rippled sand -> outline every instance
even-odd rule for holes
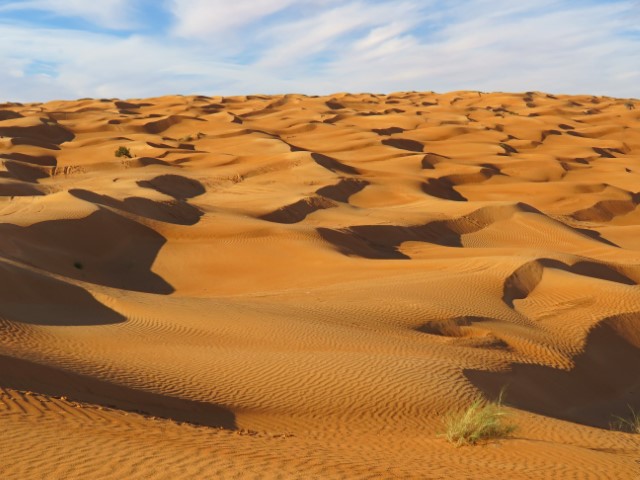
[[[640,436],[609,428],[615,417],[640,409],[640,101],[604,97],[456,92],[328,96],[168,97],[123,101],[111,99],[0,105],[0,473],[3,479],[388,478],[631,479],[640,478]],[[518,428],[512,437],[458,449],[442,439],[442,414],[464,407],[480,396],[492,399],[505,387],[509,418]],[[130,158],[113,154],[120,146],[129,150]]]

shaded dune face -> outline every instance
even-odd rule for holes
[[[335,173],[339,172],[349,174],[357,174],[360,172],[355,168],[345,164],[327,155],[322,154],[313,152],[310,157],[319,165],[328,170]]]
[[[316,211],[329,208],[336,206],[333,202],[324,198],[316,196],[302,199],[292,204],[282,207],[277,210],[261,216],[258,218],[272,222],[288,224],[301,222],[310,214]]]
[[[378,225],[358,225],[339,230],[319,228],[318,233],[328,242],[332,244],[342,253],[370,258],[398,258],[411,259],[408,255],[401,253],[398,248],[405,242],[422,242],[449,247],[463,247],[463,235],[474,233],[491,226],[497,221],[509,218],[517,212],[530,212],[544,217],[542,213],[525,204],[516,204],[512,210],[499,207],[485,207],[466,216],[451,220],[431,222],[425,225],[413,226]],[[549,260],[541,260],[540,265],[552,266],[561,265],[572,271],[578,269],[591,271],[596,278],[624,280],[634,283],[623,275],[607,270],[607,267],[590,262],[579,262],[573,267],[568,267],[560,262]],[[575,232],[572,228],[564,225],[560,229]],[[505,287],[505,299],[509,296]],[[518,278],[517,272],[511,277]],[[510,276],[505,283],[512,281]]]
[[[29,145],[49,150],[60,150],[59,144],[73,140],[74,134],[66,128],[58,125],[54,122],[53,124],[49,123],[44,123],[40,125],[26,126],[0,126],[0,136],[11,138],[11,143],[15,145]]]
[[[344,178],[334,185],[328,185],[317,190],[316,193],[326,198],[339,202],[348,203],[350,197],[364,189],[368,185],[367,181],[355,178]]]
[[[153,189],[170,196],[178,200],[184,200],[201,195],[206,191],[204,186],[198,181],[182,176],[171,174],[164,174],[146,181],[137,182],[140,187]]]
[[[44,478],[38,466],[53,462],[63,479],[81,462],[95,462],[107,478],[213,478],[254,476],[295,478],[301,470],[310,478],[634,478],[638,449],[636,437],[608,428],[613,419],[640,410],[640,113],[636,100],[604,97],[464,92],[442,94],[409,92],[386,95],[343,93],[325,97],[297,95],[217,97],[185,96],[121,100],[107,99],[0,105],[0,430],[11,433],[0,440],[0,469],[11,464],[13,478]],[[512,441],[457,457],[442,438],[442,416],[481,397],[496,398],[504,388],[510,414],[520,429]],[[183,464],[166,461],[180,449]],[[75,435],[60,439],[56,432],[69,428]],[[54,459],[58,440],[65,453]]]
[[[542,279],[544,268],[549,268],[558,269],[563,271],[596,279],[628,285],[638,285],[635,281],[611,267],[607,265],[589,261],[578,261],[572,265],[568,265],[560,261],[552,259],[539,259],[534,261],[524,264],[511,274],[504,282],[503,301],[510,306],[514,308],[514,300],[526,298],[536,287]]]
[[[492,397],[497,398],[501,389],[505,390],[511,404],[518,408],[583,424],[601,428],[609,428],[615,415],[622,418],[629,413],[629,409],[638,410],[640,403],[637,392],[640,387],[640,370],[634,366],[640,365],[640,345],[638,341],[638,325],[640,314],[634,313],[604,319],[590,331],[586,339],[583,351],[574,358],[572,368],[565,370],[537,365],[515,364],[504,372],[465,371],[465,375],[472,383]]]
[[[76,326],[87,325],[98,325],[124,322],[126,318],[103,305],[84,289],[60,279],[54,278],[35,271],[8,263],[1,263],[0,268],[0,276],[3,281],[3,287],[0,293],[0,318],[6,321],[38,325]]]
[[[174,291],[169,284],[150,270],[156,255],[166,240],[152,229],[105,209],[100,209],[84,218],[65,220],[50,220],[23,227],[10,224],[0,224],[0,254],[4,258],[20,262],[28,266],[71,278],[121,289],[166,294]],[[5,281],[12,282],[9,275]]]
[[[464,197],[454,189],[454,184],[449,178],[443,177],[445,178],[432,178],[427,180],[422,186],[422,190],[429,195],[447,200],[460,201],[466,201],[466,198]]]
[[[68,192],[74,196],[80,199],[97,205],[101,205],[143,217],[156,220],[163,222],[187,225],[192,225],[197,223],[203,212],[181,200],[166,202],[158,202],[142,197],[129,197],[121,201],[106,195],[100,195],[90,191],[79,189],[73,189]]]

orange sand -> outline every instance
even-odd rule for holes
[[[640,102],[603,97],[455,92],[376,95],[205,97],[167,97],[128,101],[96,100],[0,105],[0,467],[1,479],[389,478],[640,479],[640,436],[610,429],[612,418],[640,406]],[[505,385],[510,420],[519,427],[512,437],[457,449],[441,438],[441,416],[482,396],[494,399]],[[128,148],[133,158],[113,156],[120,146]]]

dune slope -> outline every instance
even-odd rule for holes
[[[0,429],[0,476],[7,479],[80,478],[639,478],[640,437],[611,424],[640,409],[640,101],[604,97],[463,92],[380,95],[197,97],[177,96],[123,101],[110,99],[0,105]],[[442,416],[479,398],[495,399],[504,388],[509,420],[518,426],[514,436],[459,449],[442,439]]]

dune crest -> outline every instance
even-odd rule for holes
[[[2,105],[0,111],[0,414],[0,477],[5,478],[480,478],[640,478],[640,437],[609,425],[640,407],[640,116],[639,101],[606,97],[468,92],[447,93],[339,94],[323,97],[297,95],[84,100]],[[493,399],[504,389],[509,416],[518,428],[513,437],[458,450],[440,437],[442,416],[481,397]]]

